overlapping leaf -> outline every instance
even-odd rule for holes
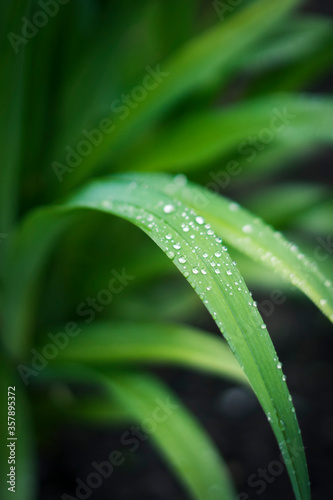
[[[37,275],[40,270],[39,260],[45,261],[46,246],[41,244],[39,254],[31,234],[43,227],[46,234],[58,227],[59,221],[78,210],[89,209],[117,215],[132,222],[149,235],[174,263],[196,291],[214,319],[245,372],[269,420],[278,441],[297,499],[309,499],[308,477],[304,453],[293,454],[294,445],[303,448],[295,413],[279,362],[265,325],[237,268],[210,224],[180,201],[163,192],[172,181],[161,177],[156,179],[159,189],[155,188],[153,179],[131,179],[112,179],[92,183],[60,208],[41,210],[27,219],[16,240],[9,259],[4,265],[28,269],[27,274]],[[16,301],[13,306],[19,316],[30,296],[30,282],[26,279],[20,287],[15,283]],[[5,341],[10,347],[22,349],[23,331],[12,331],[12,318],[8,317]],[[13,284],[10,276],[4,276],[8,295],[13,297]],[[11,346],[13,335],[17,344]],[[43,235],[43,241],[48,239]]]
[[[148,183],[154,189],[171,194],[195,210],[200,212],[211,225],[219,236],[243,253],[269,267],[296,286],[311,299],[333,323],[333,287],[331,281],[324,276],[317,265],[315,258],[309,258],[295,245],[285,239],[281,233],[276,231],[254,215],[243,209],[239,205],[224,197],[219,196],[205,188],[187,182],[182,178],[160,175],[130,176],[139,182]]]
[[[262,152],[269,151],[272,146],[282,144],[282,150],[295,149],[301,154],[304,148],[321,144],[332,144],[333,104],[332,99],[309,96],[281,94],[247,101],[221,110],[208,111],[188,117],[167,129],[154,139],[154,143],[150,145],[149,150],[128,159],[133,170],[156,171],[178,171],[185,172],[219,159],[230,153],[233,161],[232,179],[236,178],[244,170],[254,168]],[[245,160],[242,169],[238,164],[238,155]],[[227,166],[223,164],[221,171]]]
[[[94,407],[82,400],[66,409],[69,415],[76,415],[76,421],[80,420],[92,422],[99,422],[115,424],[128,425],[130,429],[124,435],[125,443],[121,441],[122,451],[125,445],[131,444],[130,448],[125,447],[125,450],[135,452],[130,441],[133,422],[143,426],[141,432],[151,439],[183,485],[195,500],[214,500],[217,495],[226,500],[234,500],[235,494],[227,468],[210,439],[174,394],[154,377],[139,371],[114,371],[109,375],[102,372],[74,364],[65,364],[46,370],[41,374],[43,380],[48,382],[59,379],[68,383],[72,381],[91,384],[95,384],[99,387],[102,397],[94,401]],[[150,425],[146,432],[144,425]],[[124,454],[124,464],[126,459]]]
[[[120,322],[99,323],[86,326],[80,336],[73,338],[67,348],[59,353],[56,361],[66,361],[84,363],[100,366],[117,366],[121,364],[146,363],[155,364],[165,363],[175,365],[182,365],[206,371],[215,374],[221,375],[246,384],[247,380],[242,370],[227,346],[219,340],[204,332],[185,326],[174,324],[147,322],[140,323]]]
[[[229,71],[233,64],[234,59],[240,56],[244,57],[251,47],[297,4],[298,0],[282,0],[277,3],[273,3],[268,0],[257,0],[246,7],[236,12],[228,22],[218,24],[202,35],[189,42],[175,53],[165,64],[161,63],[157,69],[163,73],[157,78],[158,86],[148,94],[145,100],[138,105],[132,107],[126,119],[115,120],[115,127],[112,133],[105,136],[103,142],[88,156],[84,158],[79,169],[74,170],[71,175],[66,178],[65,184],[69,186],[85,178],[104,163],[114,157],[121,148],[127,148],[128,142],[150,126],[167,112],[169,108],[211,79],[218,72]]]

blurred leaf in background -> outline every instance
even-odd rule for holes
[[[46,457],[64,428],[87,426],[128,429],[134,422],[141,427],[156,411],[156,400],[172,398],[176,411],[146,434],[178,481],[173,492],[170,474],[164,485],[167,497],[204,500],[235,499],[237,488],[244,500],[249,500],[249,481],[257,451],[249,445],[248,472],[237,474],[232,457],[237,456],[240,470],[250,432],[221,459],[227,437],[225,418],[209,429],[216,407],[203,390],[206,412],[189,405],[178,374],[172,391],[168,386],[176,366],[198,371],[208,388],[211,376],[227,378],[219,388],[238,383],[257,396],[280,447],[296,499],[311,498],[303,442],[284,371],[266,327],[266,320],[278,351],[289,331],[287,349],[294,364],[299,393],[305,390],[304,373],[323,373],[321,380],[329,380],[329,364],[312,365],[329,322],[317,315],[304,294],[333,322],[331,168],[333,129],[333,101],[328,83],[333,61],[332,17],[314,13],[311,4],[293,0],[214,1],[182,0],[174,1],[32,0],[25,2],[0,0],[1,15],[0,142],[3,160],[0,172],[0,243],[2,384],[1,447],[2,474],[6,476],[7,386],[17,386],[17,498],[46,500],[78,494],[73,469],[62,474],[46,488],[44,478],[52,475]],[[95,498],[155,498],[163,494],[163,482],[157,491],[140,449],[119,467],[119,475],[94,491]],[[87,477],[85,460],[95,462],[100,452],[92,436],[80,448],[87,456],[74,460],[80,479]],[[125,490],[138,462],[145,469],[148,483]],[[329,498],[333,494],[327,481],[313,481],[313,499]],[[290,485],[277,489],[275,498],[272,488],[268,494],[271,500],[290,494]],[[315,450],[305,442],[311,472]],[[320,417],[316,414],[310,427],[320,435]],[[5,484],[1,483],[3,498],[11,498]],[[264,293],[262,303],[255,301],[247,284],[256,296]],[[295,406],[304,421],[305,405]],[[308,342],[312,343],[305,355],[300,354]],[[200,384],[190,384],[199,396]],[[320,406],[310,401],[311,412]]]

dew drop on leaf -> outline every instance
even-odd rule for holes
[[[242,229],[243,232],[247,234],[250,234],[253,230],[252,226],[249,224],[245,225],[244,225]]]
[[[172,204],[169,204],[165,205],[163,209],[164,213],[168,214],[174,212],[175,208]]]
[[[237,203],[233,202],[231,203],[230,203],[228,208],[229,208],[230,211],[238,211],[239,209],[239,205]]]
[[[199,216],[198,215],[195,219],[198,224],[200,225],[204,224],[205,221],[204,221],[203,217]]]

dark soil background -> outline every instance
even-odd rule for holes
[[[267,321],[276,349],[283,364],[289,388],[295,404],[305,446],[312,486],[313,500],[333,500],[333,485],[331,476],[333,469],[333,340],[331,326],[310,302],[298,296],[276,307],[274,313]],[[259,487],[248,483],[250,476],[259,474],[259,469],[267,469],[273,461],[279,461],[279,450],[266,418],[253,395],[250,391],[217,378],[185,370],[165,369],[156,371],[179,396],[199,420],[215,442],[228,465],[239,493],[239,500],[293,500],[293,495],[285,468],[274,478],[271,473],[264,492],[260,493]],[[81,424],[66,426],[60,425],[54,428],[52,436],[39,448],[40,480],[40,500],[59,500],[64,493],[75,496],[76,477],[84,480],[92,472],[91,463],[105,460],[113,449],[122,449],[119,439],[128,426],[115,431],[106,428],[92,429]],[[110,477],[89,498],[96,500],[184,500],[188,498],[164,463],[149,443],[143,442],[135,453],[128,455],[124,465],[116,469]],[[332,154],[325,153],[319,158],[310,160],[307,168],[302,167],[302,179],[333,183],[331,166]],[[333,2],[313,0],[307,4],[307,11],[327,13],[333,17]],[[316,91],[331,91],[333,78],[333,74],[315,87]],[[258,301],[266,298],[253,291]]]

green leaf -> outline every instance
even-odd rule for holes
[[[178,101],[206,83],[217,73],[225,71],[232,66],[234,59],[248,53],[253,44],[285,16],[299,2],[295,0],[281,0],[275,3],[268,0],[257,0],[235,14],[228,22],[219,24],[186,44],[160,68],[164,75],[159,84],[135,109],[131,109],[126,119],[118,120],[114,123],[115,128],[91,154],[82,161],[80,168],[73,171],[64,184],[70,186],[87,177],[91,172],[116,155],[120,149],[126,150],[129,142],[144,130],[151,126]]]
[[[36,252],[36,241],[30,236],[43,227],[46,233],[59,224],[62,210],[64,216],[81,209],[95,210],[119,216],[133,223],[145,232],[169,257],[193,287],[212,316],[245,372],[269,420],[282,452],[297,500],[306,500],[310,497],[306,463],[303,450],[293,455],[294,445],[299,450],[303,449],[296,416],[278,359],[265,325],[236,266],[209,224],[205,224],[203,219],[180,201],[163,192],[170,185],[179,187],[179,178],[175,183],[168,177],[144,177],[134,176],[131,180],[123,178],[97,181],[86,187],[64,205],[55,209],[41,209],[27,219],[16,240],[13,244],[13,250],[4,265],[4,271],[18,267],[26,271],[24,284],[16,283],[13,288],[12,273],[5,273],[4,280],[6,296],[11,296],[18,317],[30,297],[30,290],[35,277],[40,271],[40,260],[45,262],[45,246],[40,248],[42,255]],[[9,316],[4,306],[6,327],[4,340],[12,351],[21,354],[25,330],[13,330],[13,317]],[[186,190],[182,179],[181,185],[193,201],[193,191]]]
[[[329,199],[330,195],[329,189],[325,186],[312,183],[300,183],[278,184],[269,187],[260,191],[259,195],[250,195],[245,202],[246,206],[251,212],[255,213],[264,218],[266,222],[276,227],[283,225],[289,226],[293,225],[294,219],[305,214],[309,213],[324,201]],[[283,204],[280,203],[283,199]]]
[[[251,73],[274,66],[282,66],[317,53],[318,49],[322,47],[331,38],[332,30],[332,20],[327,18],[314,16],[294,16],[277,26],[271,37],[267,39],[265,44],[258,45],[244,62],[245,68]]]
[[[157,364],[164,363],[176,365],[180,365],[203,370],[207,372],[228,377],[238,382],[247,383],[247,378],[227,346],[221,340],[215,338],[207,332],[202,332],[193,328],[175,324],[145,322],[145,323],[114,322],[110,323],[95,323],[90,326],[83,327],[82,333],[77,337],[72,339],[69,345],[64,350],[60,351],[55,361],[66,361],[108,366],[123,364],[144,363]]]
[[[166,420],[156,424],[156,430],[150,435],[155,444],[189,492],[193,498],[200,500],[212,500],[217,498],[230,499],[236,498],[226,467],[210,439],[203,431],[190,414],[170,391],[154,378],[142,373],[135,372],[130,374],[125,373],[110,377],[108,383],[111,393],[115,395],[119,403],[140,423],[151,417],[159,406],[166,402],[171,403],[172,407]]]
[[[67,384],[73,381],[94,384],[98,387],[103,396],[95,400],[81,401],[58,410],[61,415],[69,414],[78,419],[92,423],[97,422],[126,425],[133,424],[133,421],[141,426],[148,418],[156,426],[151,432],[147,432],[155,445],[184,486],[190,493],[192,498],[198,500],[208,500],[217,498],[217,494],[225,500],[232,500],[235,495],[226,465],[221,458],[212,441],[170,389],[164,386],[158,379],[142,372],[130,370],[115,371],[109,374],[74,364],[66,364],[46,369],[40,375],[42,380],[50,382],[59,379]]]
[[[74,221],[75,215],[70,213],[64,214],[64,211],[55,207],[41,211],[32,212],[28,223],[12,234],[9,243],[5,248],[5,255],[0,263],[0,267],[5,290],[3,294],[2,306],[5,313],[1,321],[2,325],[1,333],[4,341],[12,352],[22,354],[27,350],[31,342],[31,333],[33,329],[33,321],[38,293],[38,288],[41,277],[41,273],[51,252],[52,247],[63,232]],[[19,303],[20,312],[16,309]],[[26,250],[25,258],[23,254]]]
[[[255,99],[228,107],[223,110],[208,111],[185,118],[154,137],[154,143],[150,145],[149,151],[145,150],[143,154],[133,153],[127,160],[133,170],[156,171],[183,171],[201,167],[226,155],[233,152],[236,160],[239,153],[245,160],[245,170],[255,167],[257,159],[263,151],[269,150],[277,141],[282,143],[284,148],[295,146],[302,154],[303,148],[325,143],[332,144],[333,104],[332,99],[302,95],[282,94]],[[242,167],[237,170],[242,173]]]
[[[6,6],[2,6],[1,27],[2,44],[0,52],[1,67],[0,88],[0,105],[2,112],[0,123],[0,147],[2,155],[2,166],[0,170],[0,232],[9,231],[17,215],[17,208],[18,186],[22,129],[23,97],[25,82],[25,44],[17,41],[17,33],[20,33],[21,25],[21,16],[28,14],[30,7],[30,2],[21,2],[14,0]]]
[[[127,176],[134,180],[144,183],[149,183],[152,189],[167,192],[201,214],[212,226],[214,230],[224,241],[255,260],[270,268],[299,289],[312,300],[325,315],[333,322],[333,287],[331,282],[323,275],[314,259],[309,258],[294,244],[286,240],[280,232],[275,231],[272,227],[267,225],[260,219],[230,200],[214,193],[203,187],[188,183],[181,179],[165,175],[138,175]]]
[[[272,38],[267,40],[266,46],[262,45],[244,62],[254,78],[247,86],[246,95],[257,95],[279,91],[284,91],[288,92],[297,90],[309,85],[324,73],[329,71],[332,59],[333,41],[331,19],[311,15],[288,20],[279,26]],[[253,71],[260,68],[265,70],[253,75]]]
[[[318,241],[318,233],[325,236],[325,240],[327,240],[327,245],[321,245],[322,249],[320,253],[322,261],[327,261],[332,258],[332,250],[329,241],[331,241],[332,228],[333,212],[333,205],[332,198],[318,205],[311,210],[296,217],[293,222],[299,227],[300,227],[307,231],[312,231],[317,236],[316,241]]]

